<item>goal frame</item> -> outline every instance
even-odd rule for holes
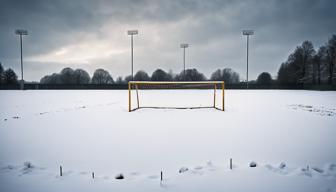
[[[131,112],[141,108],[139,102],[138,85],[160,85],[179,84],[181,85],[186,84],[184,85],[192,84],[209,85],[213,85],[214,91],[213,106],[211,107],[206,107],[209,108],[214,108],[223,111],[225,111],[225,94],[224,89],[225,91],[225,85],[224,81],[129,81],[128,84],[128,98],[129,112]],[[216,107],[216,94],[217,86],[218,84],[222,85],[217,89],[221,89],[222,95],[222,104],[221,108]],[[136,93],[137,99],[137,107],[132,109],[132,86],[134,85]],[[171,107],[177,109],[179,109],[176,107]],[[192,108],[197,108],[195,107],[189,107]],[[154,108],[156,107],[152,107],[150,108]]]

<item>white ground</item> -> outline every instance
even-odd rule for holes
[[[142,109],[129,113],[127,91],[58,91],[30,91],[0,91],[0,191],[44,191],[170,191],[297,191],[336,191],[336,92],[262,90],[227,90],[225,98],[226,104],[226,112],[213,109],[178,110],[174,109]],[[186,90],[171,91],[160,90],[140,93],[141,104],[161,106],[181,105],[185,104],[199,106],[211,105],[213,93],[205,90]],[[117,180],[113,177],[120,173],[124,174],[125,180]],[[59,177],[59,165],[63,165],[64,177]],[[34,168],[24,168],[26,160],[33,164]],[[233,158],[234,168],[229,170],[229,158]],[[259,165],[255,168],[248,167],[252,160]],[[190,170],[183,173],[178,173],[181,167],[186,167]],[[164,179],[161,184],[159,175],[162,169]],[[287,163],[285,168],[279,169],[280,162]],[[91,172],[95,172],[95,179],[91,179]]]

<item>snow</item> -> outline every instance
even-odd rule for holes
[[[28,90],[26,91],[0,91],[0,118],[0,191],[164,191],[174,192],[179,191],[336,191],[336,92],[329,91],[257,90],[225,90],[225,112],[213,109],[141,109],[128,113],[128,92],[124,90],[75,90]],[[213,101],[213,90],[140,90],[140,104],[144,106],[211,106]],[[114,179],[119,174],[123,174],[126,178],[122,180]],[[63,167],[63,176],[59,177],[59,166]],[[233,159],[233,170],[229,168],[230,157]],[[257,162],[257,167],[248,167],[252,161]],[[160,171],[163,171],[163,181],[160,182]],[[32,167],[28,168],[26,162],[31,162]],[[94,171],[95,178],[91,179]],[[181,169],[187,170],[179,173]]]

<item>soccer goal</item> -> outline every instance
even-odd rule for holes
[[[224,111],[225,98],[224,94],[224,90],[225,86],[224,81],[153,81],[129,81],[128,84],[129,108],[129,112],[135,111],[135,110],[143,108],[170,109],[189,109],[212,108]]]

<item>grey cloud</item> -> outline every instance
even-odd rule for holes
[[[263,71],[268,71],[275,74],[278,67],[292,49],[304,40],[312,40],[316,47],[325,42],[336,30],[335,20],[336,16],[336,1],[330,0],[286,0],[282,1],[272,0],[253,0],[247,1],[213,0],[206,1],[200,0],[158,0],[100,0],[96,1],[86,0],[28,0],[2,0],[0,8],[0,61],[8,67],[17,68],[18,50],[18,39],[14,34],[15,28],[27,28],[30,36],[24,39],[24,56],[32,56],[48,53],[63,46],[78,43],[78,34],[88,34],[104,40],[107,34],[116,36],[112,39],[119,42],[125,40],[125,34],[111,34],[100,29],[108,24],[116,29],[127,26],[139,26],[139,31],[145,33],[144,28],[149,27],[156,27],[161,34],[156,34],[159,41],[147,38],[137,44],[137,68],[152,71],[154,66],[158,66],[178,72],[180,63],[180,53],[177,45],[183,41],[191,44],[189,59],[190,66],[198,68],[208,74],[217,68],[231,67],[243,74],[245,69],[245,40],[241,34],[241,30],[245,28],[255,29],[256,33],[251,40],[251,53],[252,77]],[[92,66],[86,66],[90,70],[103,66],[122,75],[127,74],[129,58],[124,58],[127,54],[92,60]],[[45,63],[38,73],[39,66],[31,69],[31,79],[37,80],[56,65],[58,60],[49,69]],[[111,62],[120,62],[117,64],[107,65],[109,58]],[[140,34],[138,38],[146,38],[145,34]],[[34,66],[43,65],[38,60]],[[153,53],[151,55],[145,54],[149,52]],[[63,63],[58,66],[67,65]]]

